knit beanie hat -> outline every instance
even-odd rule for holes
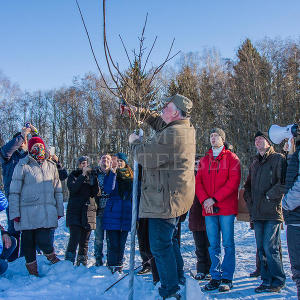
[[[217,133],[222,139],[224,143],[225,141],[226,137],[225,133],[222,129],[218,128],[215,128],[210,131],[210,135],[213,133]]]
[[[255,138],[259,136],[260,136],[264,137],[271,147],[272,143],[271,140],[270,140],[267,132],[265,132],[257,131],[256,136],[255,134]]]
[[[128,159],[125,153],[120,152],[115,155],[115,156],[119,158],[120,159],[122,159],[127,165],[128,163]]]
[[[37,143],[43,144],[46,149],[44,141],[39,137],[37,136],[34,137],[30,138],[28,142],[28,151],[30,152],[33,145]]]
[[[87,156],[82,156],[78,158],[78,164],[80,164],[85,161],[89,162],[87,161],[89,161],[89,157]]]

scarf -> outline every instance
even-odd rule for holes
[[[46,157],[46,152],[44,146],[41,144],[37,145],[34,145],[31,149],[30,154],[38,163],[40,165],[45,161]]]
[[[133,172],[131,168],[126,164],[125,168],[119,169],[117,169],[117,173],[118,191],[120,196],[123,200],[126,193],[127,195],[131,194],[132,190],[133,174]]]

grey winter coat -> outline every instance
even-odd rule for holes
[[[27,156],[19,161],[14,171],[10,187],[9,202],[9,215],[10,221],[20,216],[20,222],[14,222],[14,226],[16,231],[29,230],[40,228],[48,228],[57,227],[58,223],[58,216],[64,216],[63,198],[62,189],[57,168],[55,163],[47,159],[41,166],[31,156]]]

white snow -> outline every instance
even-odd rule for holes
[[[30,300],[34,299],[51,300],[61,299],[70,300],[84,300],[105,299],[122,300],[127,298],[128,292],[128,276],[104,294],[105,289],[122,276],[118,274],[113,274],[105,267],[94,267],[93,246],[94,237],[92,234],[89,245],[89,260],[88,267],[75,267],[70,262],[62,261],[54,265],[49,265],[47,261],[43,255],[38,255],[38,262],[40,278],[29,276],[25,266],[25,259],[21,258],[9,264],[9,268],[4,277],[0,277],[0,299],[11,300]],[[244,222],[235,222],[236,259],[236,271],[234,277],[234,287],[229,293],[222,293],[212,292],[204,294],[200,289],[204,282],[199,283],[188,275],[190,269],[194,269],[196,264],[194,244],[192,234],[188,229],[187,219],[182,225],[182,244],[181,249],[184,261],[187,280],[187,300],[212,299],[297,299],[295,285],[291,278],[291,274],[286,242],[286,234],[284,229],[281,234],[284,266],[287,277],[286,287],[279,293],[270,293],[256,294],[253,289],[260,284],[260,279],[249,278],[249,273],[254,271],[256,246],[253,230],[249,230],[249,224]],[[151,275],[135,276],[135,299],[151,300],[158,299],[158,287],[153,286]],[[69,235],[68,230],[65,225],[65,219],[61,218],[55,234],[55,248],[59,258],[63,259]],[[130,236],[129,234],[126,247],[125,273],[128,271],[129,265]],[[0,224],[6,225],[6,213],[0,212]],[[137,249],[136,254],[136,265],[142,262]],[[106,245],[103,252],[106,253]]]

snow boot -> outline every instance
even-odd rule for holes
[[[267,289],[271,287],[265,285],[265,284],[262,283],[261,285],[256,288],[255,287],[255,292],[258,293],[262,293],[266,292]]]
[[[222,278],[221,283],[219,287],[219,292],[224,292],[228,291],[233,288],[232,280],[224,279],[223,280]]]
[[[53,264],[57,263],[61,260],[56,256],[55,252],[53,252],[49,254],[45,254],[46,258]]]
[[[66,252],[65,255],[65,260],[70,261],[74,264],[75,263],[75,259],[76,253],[72,252]]]
[[[87,255],[77,255],[77,260],[76,265],[79,266],[80,266],[81,263],[83,266],[87,266],[87,259],[88,259]]]
[[[210,291],[218,289],[221,283],[221,280],[211,279],[209,283],[208,283],[203,287],[201,289],[203,292]]]
[[[26,267],[30,275],[33,275],[38,277],[39,276],[38,271],[37,265],[37,261],[36,260],[30,263],[26,263]]]
[[[151,272],[151,266],[150,265],[147,265],[143,266],[143,268],[136,274],[139,275],[143,275]]]
[[[197,273],[194,277],[194,279],[199,280],[203,280],[205,278],[206,274],[201,272]]]
[[[254,272],[250,273],[250,277],[259,277],[260,275],[260,270],[258,269],[257,268]]]

